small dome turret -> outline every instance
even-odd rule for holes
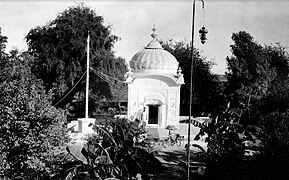
[[[154,26],[153,30],[152,28],[153,32],[151,35],[153,38],[153,40],[149,42],[147,46],[145,48],[134,55],[129,63],[130,63],[130,67],[132,70],[132,72],[138,72],[155,71],[160,72],[171,73],[176,74],[178,67],[178,62],[174,56],[172,54],[165,50],[163,48],[157,39],[157,35],[155,33],[156,29]]]

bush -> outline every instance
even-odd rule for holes
[[[66,153],[65,152],[64,146],[68,139],[66,135],[66,115],[65,111],[56,108],[52,106],[52,94],[45,92],[41,81],[37,80],[31,73],[26,60],[22,61],[16,58],[16,61],[11,60],[10,69],[6,70],[10,76],[0,83],[0,149],[1,153],[0,160],[0,177],[8,179],[44,179],[54,175],[58,171],[61,163]]]

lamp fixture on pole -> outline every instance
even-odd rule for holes
[[[199,30],[201,43],[204,44],[206,41],[207,40],[206,35],[208,32],[208,31],[204,26]]]
[[[189,115],[188,132],[188,136],[187,161],[187,179],[189,180],[190,178],[190,138],[192,118],[192,105],[194,89],[194,84],[193,84],[195,72],[194,74],[194,51],[193,53],[194,38],[195,14],[195,4],[196,0],[193,0],[193,5],[192,24],[192,36],[191,55],[191,64],[190,79],[190,83],[189,110]],[[208,32],[204,25],[203,26],[200,30],[199,29],[201,43],[203,44],[205,43],[207,39],[206,35]],[[202,9],[204,10],[204,0],[200,0],[202,3]],[[202,12],[204,13],[204,11]],[[204,14],[203,15],[204,18]],[[204,22],[204,19],[203,20]]]

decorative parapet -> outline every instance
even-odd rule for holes
[[[131,68],[125,75],[125,80],[126,78],[125,83],[130,84],[132,83],[133,79],[133,77],[132,77],[134,73],[131,72]]]
[[[177,71],[177,75],[175,77],[177,78],[176,81],[177,84],[186,84],[184,83],[184,79],[181,68],[180,66]]]

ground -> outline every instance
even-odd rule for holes
[[[160,174],[155,175],[153,179],[158,180],[183,180],[187,179],[187,172],[186,163],[187,159],[185,145],[187,142],[187,140],[184,140],[180,146],[175,145],[164,148],[161,143],[157,144],[153,149],[154,154],[155,156],[161,163],[164,168],[164,172],[163,170]],[[199,179],[201,178],[196,178],[196,176],[201,176],[196,173],[192,173],[190,174],[191,178],[189,179]],[[190,151],[193,152],[194,150]]]
[[[166,148],[161,147],[157,147],[160,148],[154,152],[155,156],[161,163],[164,168],[164,171],[156,176],[154,179],[165,179],[169,180],[170,179],[174,180],[181,179],[185,179],[187,175],[186,174],[186,168],[181,166],[180,165],[180,164],[184,164],[186,161],[186,155],[185,157],[186,152],[184,146],[178,147],[175,144],[174,146],[170,146]]]
[[[155,143],[152,149],[152,151],[157,159],[161,162],[163,169],[159,174],[153,175],[152,179],[157,180],[183,180],[187,179],[187,172],[186,163],[187,159],[186,154],[185,144],[187,144],[187,124],[181,124],[177,130],[171,131],[173,133],[178,133],[184,138],[182,142],[181,146],[175,145],[164,148],[161,142]],[[153,138],[160,139],[168,136],[168,130],[162,129],[163,130],[152,128],[150,131],[150,137]],[[84,143],[81,133],[71,133],[71,137],[75,143],[82,144]],[[199,131],[199,128],[197,128],[192,125],[191,128],[191,138],[192,140]],[[204,143],[200,141],[191,141],[191,145],[192,143],[196,144],[197,143],[204,147]],[[192,179],[201,179],[199,178],[195,178],[195,176],[191,175]],[[194,149],[192,147],[191,152],[194,152]]]

